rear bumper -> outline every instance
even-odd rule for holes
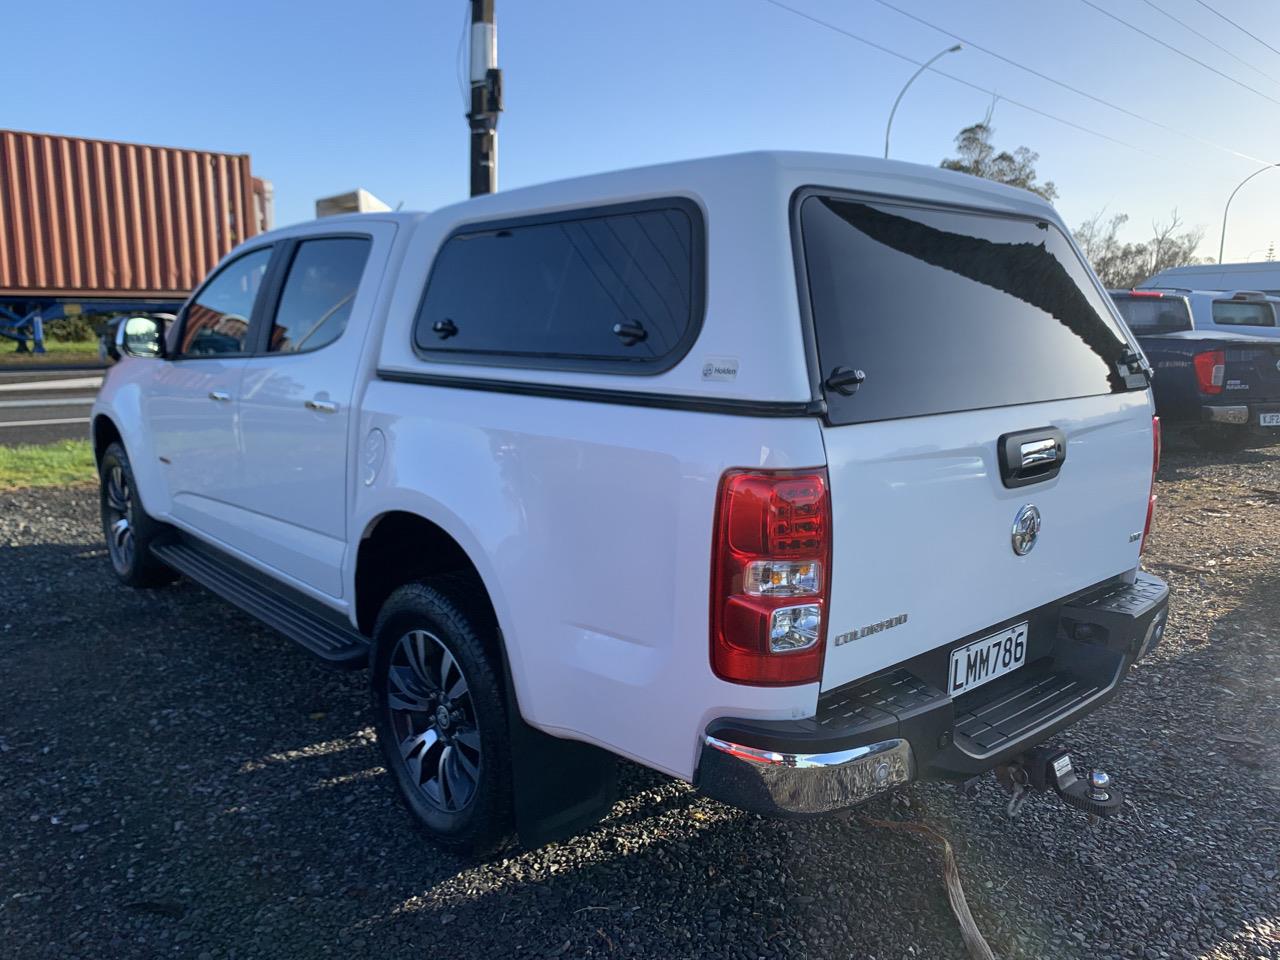
[[[1280,433],[1280,428],[1261,425],[1262,414],[1280,414],[1280,403],[1272,402],[1251,402],[1253,403],[1208,404],[1201,406],[1201,420],[1206,423],[1231,427],[1241,427],[1257,433]]]
[[[1141,572],[1134,583],[1112,582],[1008,621],[1030,620],[1026,666],[954,699],[945,693],[951,650],[1002,628],[1000,624],[910,660],[872,678],[821,695],[816,717],[790,722],[721,718],[706,729],[695,785],[707,795],[753,812],[778,816],[826,813],[854,806],[879,793],[915,779],[965,779],[988,770],[1044,742],[1112,697],[1134,662],[1151,651],[1161,640],[1167,619],[1168,587],[1158,578]]]

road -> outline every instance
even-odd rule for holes
[[[63,439],[81,439],[87,436],[89,413],[94,398],[102,380],[101,370],[36,371],[28,370],[8,371],[0,370],[0,445],[43,443]]]

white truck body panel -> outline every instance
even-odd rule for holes
[[[358,489],[353,526],[361,530],[387,511],[416,511],[442,525],[474,558],[490,590],[502,629],[522,714],[530,724],[552,733],[593,742],[686,779],[693,775],[698,739],[692,732],[726,711],[767,718],[794,718],[813,714],[819,686],[745,687],[716,679],[708,663],[708,555],[716,490],[721,473],[730,466],[797,467],[822,463],[821,432],[813,419],[772,421],[527,397],[374,381],[365,397],[361,432],[380,429],[386,437],[386,465],[372,484]]]

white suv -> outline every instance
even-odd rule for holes
[[[766,814],[820,813],[847,807],[918,777],[967,779],[1002,764],[1103,811],[1117,791],[1073,781],[1070,761],[1032,750],[1104,701],[1165,628],[1167,588],[1139,569],[1158,448],[1146,363],[1052,208],[1032,194],[928,167],[841,156],[761,152],[624,171],[484,196],[429,214],[376,214],[314,221],[254,238],[225,258],[165,332],[144,318],[121,325],[121,362],[109,372],[92,414],[110,559],[124,582],[142,587],[187,574],[330,661],[370,666],[376,728],[398,792],[435,838],[458,847],[491,848],[516,830],[530,844],[579,829],[608,808],[615,754],[692,782],[711,796]]]

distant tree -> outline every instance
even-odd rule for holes
[[[1119,233],[1130,218],[1125,214],[1115,214],[1104,220],[1104,211],[1100,211],[1074,231],[1075,238],[1104,285],[1111,288],[1130,288],[1164,269],[1212,261],[1196,256],[1205,231],[1203,227],[1183,229],[1183,222],[1175,207],[1168,222],[1152,221],[1152,238],[1146,242],[1128,243],[1120,241]]]
[[[955,139],[957,157],[944,159],[940,167],[985,178],[1031,191],[1051,202],[1059,195],[1052,181],[1038,182],[1035,167],[1040,155],[1024,146],[1017,147],[1013,152],[997,151],[992,142],[994,131],[988,119],[962,129]]]

